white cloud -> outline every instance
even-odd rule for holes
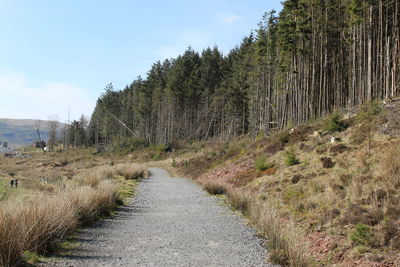
[[[174,37],[176,38],[171,38],[176,41],[172,44],[159,47],[157,51],[157,55],[164,59],[176,57],[184,52],[189,46],[198,51],[203,49],[209,46],[213,46],[213,36],[212,32],[204,29],[186,28]]]
[[[220,14],[220,20],[225,24],[232,24],[243,19],[243,17],[235,14]]]
[[[95,104],[89,97],[87,90],[69,83],[57,82],[45,82],[36,86],[32,86],[23,74],[11,72],[0,73],[0,118],[15,118],[48,119],[49,115],[57,115],[62,122],[68,120],[68,110],[70,107],[71,113],[71,119],[77,119],[81,113],[90,115]]]

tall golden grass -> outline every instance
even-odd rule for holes
[[[116,165],[116,170],[117,174],[123,176],[126,180],[130,180],[148,177],[149,173],[148,169],[145,167],[141,165],[129,163],[125,163],[127,164],[120,164]]]
[[[42,195],[37,196],[25,202],[12,202],[8,201],[1,203],[0,208],[0,266],[11,266],[21,262],[21,256],[25,251],[42,252],[48,250],[50,246],[64,237],[70,231],[76,227],[78,220],[75,208],[69,199],[66,194],[58,194],[49,196]]]
[[[115,208],[118,200],[117,187],[118,186],[109,180],[103,180],[94,188],[90,186],[83,186],[77,187],[72,190],[69,190],[67,198],[71,203],[74,208],[74,211],[78,219],[80,224],[86,224],[91,222],[95,220],[100,216],[105,215],[109,215],[111,211]]]
[[[204,190],[205,190],[210,194],[214,195],[225,194],[228,190],[227,185],[217,180],[207,180],[203,185]]]
[[[130,163],[121,163],[114,166],[103,166],[99,167],[92,171],[90,175],[84,179],[84,184],[92,187],[96,187],[100,182],[104,180],[108,180],[113,179],[115,175],[119,175],[123,176],[127,180],[132,180],[142,178],[148,178],[149,174],[148,168],[142,165]]]
[[[310,266],[311,262],[310,257],[307,252],[307,245],[301,237],[301,232],[296,230],[295,225],[287,225],[283,224],[282,219],[279,214],[275,204],[270,200],[265,200],[263,201],[259,200],[251,205],[249,212],[251,221],[266,239],[269,251],[270,260],[284,266],[296,266],[301,267]]]
[[[0,266],[13,266],[21,262],[23,253],[27,251],[37,253],[43,253],[49,250],[67,234],[74,230],[77,226],[89,223],[104,215],[109,215],[121,200],[118,193],[118,185],[111,180],[117,172],[127,179],[134,179],[140,176],[145,176],[148,174],[146,169],[126,164],[112,167],[107,166],[98,168],[85,179],[83,185],[79,186],[71,186],[61,190],[55,191],[50,194],[41,193],[31,196],[28,200],[22,201],[8,201],[0,202]]]
[[[96,187],[101,181],[106,180],[112,179],[116,173],[115,166],[102,166],[93,170],[89,175],[89,176],[84,179],[84,183],[85,185],[89,185],[93,187]]]

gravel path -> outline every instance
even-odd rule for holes
[[[121,209],[116,216],[99,222],[93,226],[82,230],[77,241],[80,245],[78,249],[68,256],[60,256],[41,266],[272,266],[265,262],[266,254],[261,239],[255,236],[255,231],[242,223],[243,219],[234,214],[228,207],[220,204],[218,199],[209,196],[190,180],[181,178],[170,178],[165,170],[157,168],[151,168],[151,177],[142,181],[137,188],[136,196],[130,205]]]

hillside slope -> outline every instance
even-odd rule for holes
[[[343,114],[334,114],[325,119],[285,131],[254,141],[242,139],[228,143],[204,146],[204,144],[185,154],[177,154],[171,163],[171,168],[186,176],[190,175],[208,191],[213,194],[225,194],[234,207],[244,212],[259,231],[267,238],[272,260],[283,265],[300,266],[308,265],[325,266],[400,266],[400,254],[400,156],[400,100],[382,104],[374,103]]]
[[[48,140],[49,125],[48,121],[35,120],[25,119],[10,119],[0,118],[0,142],[8,142],[12,145],[26,145],[38,140],[37,129],[40,128],[40,132],[44,140]]]

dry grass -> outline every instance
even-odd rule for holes
[[[110,162],[122,160],[111,155],[93,155],[94,150],[87,149],[83,150],[71,150],[61,153],[40,153],[30,152],[29,158],[1,158],[0,163],[0,199],[0,266],[14,266],[22,261],[22,255],[26,252],[41,253],[51,250],[57,242],[78,226],[90,223],[102,216],[110,214],[117,204],[122,204],[124,199],[131,196],[135,181],[127,181],[117,175],[121,175],[128,179],[133,179],[139,176],[147,176],[147,169],[135,164],[121,164],[110,166]],[[11,178],[10,173],[13,173],[20,182],[18,189],[10,187],[9,182]]]
[[[307,250],[308,246],[301,237],[302,232],[293,225],[286,225],[283,221],[278,212],[277,205],[268,199],[264,201],[259,201],[251,205],[250,214],[251,220],[267,240],[268,246],[270,250],[270,260],[278,264],[285,266],[310,266],[311,262]]]
[[[228,190],[226,184],[216,180],[209,180],[203,184],[203,188],[210,194],[214,195],[225,194]]]
[[[0,204],[0,266],[10,266],[21,262],[21,255],[26,251],[41,253],[48,251],[68,233],[73,230],[77,226],[91,222],[100,216],[109,214],[116,207],[117,197],[117,185],[108,180],[104,180],[97,185],[96,189],[90,186],[84,186],[73,188],[50,195],[46,195],[42,194],[33,196],[28,201],[22,202],[16,202],[6,201]]]
[[[68,194],[68,198],[71,202],[74,208],[74,210],[79,220],[80,224],[87,224],[95,220],[100,216],[105,215],[109,215],[110,213],[116,206],[117,201],[119,201],[117,194],[117,185],[112,182],[112,181],[106,180],[102,181],[94,188],[90,186],[83,186],[79,187],[69,190]]]
[[[247,215],[249,211],[251,204],[252,199],[250,195],[246,192],[239,189],[230,188],[227,192],[226,194],[228,199],[230,203],[233,208],[240,211],[244,214]]]
[[[118,203],[122,203],[119,192],[119,186],[112,180],[117,173],[128,179],[134,179],[148,175],[147,168],[132,164],[120,164],[116,166],[104,166],[96,168],[84,176],[83,183],[69,183],[62,187],[52,187],[44,192],[25,196],[23,202],[16,199],[0,202],[0,266],[13,266],[21,262],[23,253],[27,252],[42,253],[48,251],[67,234],[78,226],[90,223],[102,216],[109,215],[116,207]]]
[[[400,146],[398,146],[394,145],[385,152],[381,163],[381,167],[382,173],[387,182],[388,182],[389,186],[397,188],[400,187],[400,160],[399,162],[400,156]]]
[[[129,163],[130,164],[119,164],[116,166],[116,170],[117,174],[122,176],[127,180],[132,180],[142,178],[146,178],[149,176],[149,172],[147,168],[141,165]]]
[[[247,192],[235,188],[231,185],[225,182],[217,180],[207,180],[202,183],[203,188],[209,193],[213,195],[218,195],[225,194],[229,202],[233,209],[238,210],[245,214],[249,211],[250,204],[252,199]]]
[[[129,163],[122,163],[115,166],[102,166],[97,168],[93,171],[86,177],[84,179],[84,184],[89,185],[96,188],[101,181],[113,179],[115,175],[119,175],[123,176],[127,180],[133,180],[141,178],[148,178],[149,174],[148,168],[142,165],[135,164]]]
[[[107,166],[102,166],[97,168],[89,174],[89,176],[84,179],[84,184],[89,185],[93,187],[95,187],[101,182],[104,180],[108,180],[113,179],[114,176],[116,172],[115,169],[115,167]]]
[[[3,202],[0,206],[0,266],[11,266],[21,261],[21,256],[25,251],[40,252],[48,250],[50,246],[61,239],[77,225],[78,218],[74,207],[66,194],[59,194],[50,196],[40,195],[24,203],[20,202]]]
[[[202,185],[207,192],[214,195],[225,194],[229,202],[233,209],[241,211],[244,215],[248,215],[251,221],[266,239],[268,243],[268,248],[271,249],[270,256],[270,260],[275,263],[285,266],[309,266],[311,262],[310,257],[307,253],[307,244],[298,238],[302,234],[300,230],[293,225],[288,226],[283,223],[276,206],[270,201],[266,199],[256,201],[252,195],[244,190],[235,188],[225,182],[217,180],[206,180]]]

